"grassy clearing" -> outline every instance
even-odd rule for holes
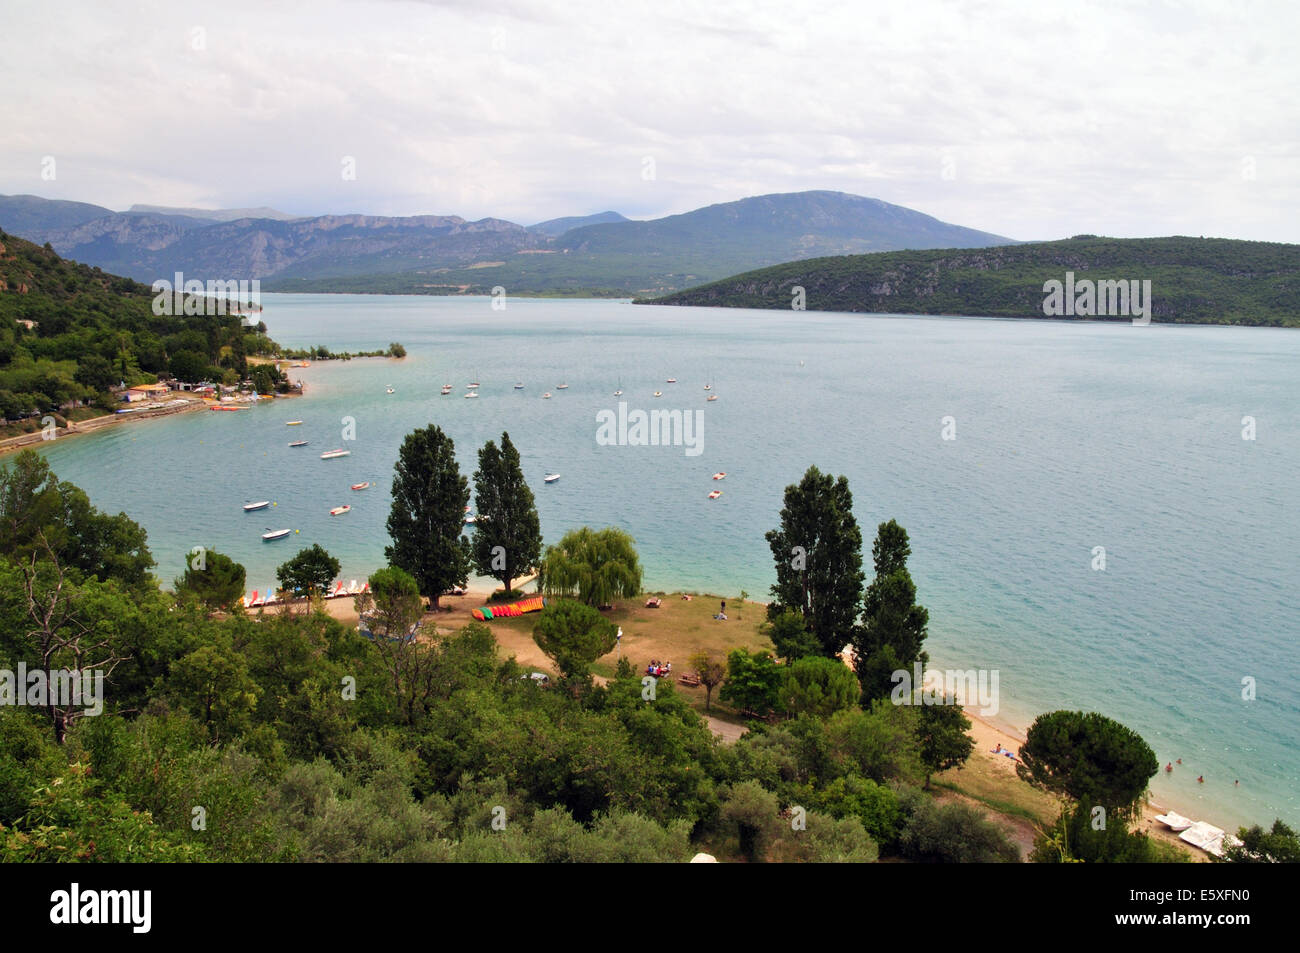
[[[765,618],[765,606],[748,601],[742,605],[732,597],[725,597],[728,605],[728,621],[714,620],[723,596],[692,594],[688,601],[679,593],[661,594],[661,608],[645,608],[646,596],[622,602],[602,615],[624,630],[620,648],[594,663],[592,672],[608,679],[614,675],[620,650],[642,672],[652,659],[672,663],[674,676],[693,670],[688,659],[701,650],[724,660],[730,649],[741,647],[751,650],[773,649],[771,642],[757,631]],[[550,661],[531,639],[536,617],[527,615],[488,622],[502,647],[502,655],[515,655],[521,664],[554,674]],[[675,689],[703,714],[705,706],[704,687],[691,688],[675,682]],[[720,720],[741,723],[742,719],[719,704],[715,689],[711,714]]]
[[[1005,759],[984,758],[978,749],[963,767],[936,774],[932,780],[932,786],[961,794],[998,812],[1042,824],[1051,824],[1060,812],[1060,805],[1054,797],[1033,787],[1019,778],[1014,769],[1014,764]]]

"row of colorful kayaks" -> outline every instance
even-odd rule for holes
[[[485,606],[472,610],[471,614],[474,619],[481,621],[488,621],[494,619],[516,617],[529,612],[540,611],[545,607],[546,601],[542,596],[531,598],[508,604],[497,606]]]

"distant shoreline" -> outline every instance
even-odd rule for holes
[[[0,456],[46,442],[51,442],[94,432],[110,427],[142,420],[150,420],[203,410],[218,404],[199,398],[179,396],[183,392],[179,392],[169,400],[184,401],[184,405],[179,404],[122,413],[107,414],[78,422],[70,422],[70,426],[57,428],[53,437],[45,437],[45,431],[41,430],[0,440]],[[289,393],[274,395],[274,399],[296,398],[304,395]],[[251,402],[237,405],[243,407],[253,406]],[[261,400],[273,399],[269,395]]]

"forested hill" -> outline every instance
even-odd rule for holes
[[[1152,322],[1282,326],[1300,326],[1300,245],[1221,239],[1178,237],[1128,239],[1081,236],[1066,240],[972,249],[904,251],[810,259],[760,269],[655,299],[639,299],[637,303],[779,309],[790,309],[798,287],[803,287],[807,310],[854,312],[1044,318],[1045,282],[1067,282],[1067,272],[1073,272],[1074,281],[1150,281]]]
[[[186,380],[239,381],[256,370],[262,390],[279,385],[282,375],[269,366],[251,370],[247,357],[275,352],[277,346],[265,336],[265,326],[245,327],[238,315],[155,316],[149,286],[66,259],[34,243],[0,232],[0,417],[10,421],[89,403],[108,411],[117,406],[108,389],[122,383],[130,386],[173,376]]]

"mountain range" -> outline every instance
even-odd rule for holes
[[[260,279],[265,291],[408,293],[484,293],[499,285],[514,293],[663,294],[759,267],[815,257],[903,249],[972,248],[1011,244],[1012,239],[942,222],[922,213],[875,199],[826,190],[758,196],[647,221],[631,220],[614,211],[553,219],[526,227],[497,217],[471,221],[450,214],[397,217],[354,214],[296,217],[271,209],[202,210],[138,205],[123,213],[91,204],[44,199],[31,195],[0,196],[0,230],[51,246],[60,255],[147,283],[182,271],[188,280]]]

